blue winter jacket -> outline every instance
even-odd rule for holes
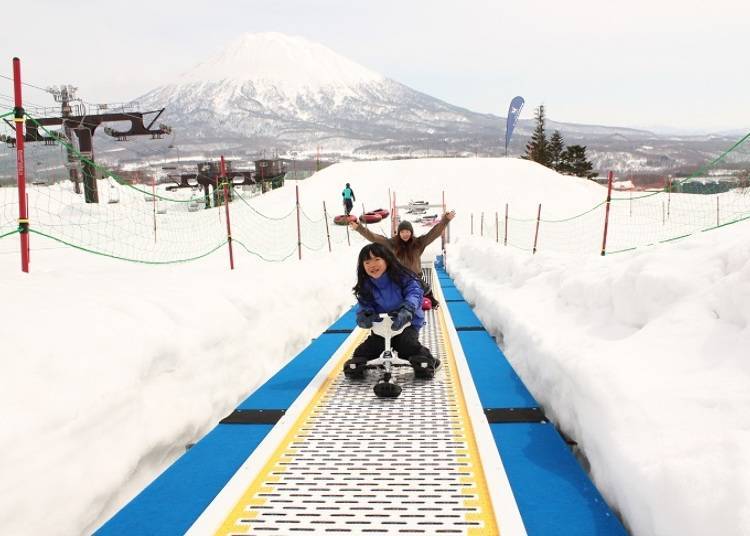
[[[422,309],[423,291],[420,282],[413,276],[405,276],[400,285],[390,279],[386,272],[378,279],[369,277],[367,282],[372,290],[373,302],[359,299],[360,310],[368,310],[380,313],[387,313],[396,311],[406,303],[413,309],[414,315],[411,324],[417,331],[424,323],[424,313]]]

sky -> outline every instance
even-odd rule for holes
[[[245,32],[275,31],[304,37],[323,44],[350,59],[420,91],[471,110],[505,116],[510,99],[519,94],[527,100],[522,118],[532,118],[534,106],[545,104],[549,118],[557,121],[682,131],[750,130],[750,103],[746,97],[750,79],[746,63],[746,28],[750,15],[750,3],[731,0],[716,0],[709,5],[693,0],[671,0],[604,3],[594,0],[506,2],[467,0],[459,5],[451,1],[365,1],[353,3],[342,0],[303,1],[251,0],[129,2],[126,9],[122,4],[85,1],[64,4],[53,0],[33,0],[13,9],[26,24],[10,25],[0,34],[0,46],[6,63],[0,74],[10,77],[12,56],[21,56],[25,80],[37,85],[71,84],[80,88],[79,95],[89,102],[126,102],[170,81]],[[8,81],[0,78],[0,94],[11,95]],[[44,104],[44,94],[35,93],[33,102]]]
[[[344,182],[352,182],[359,202],[374,206],[386,202],[389,187],[404,204],[409,198],[439,203],[444,188],[448,208],[456,209],[447,250],[447,271],[549,417],[584,450],[597,486],[635,535],[745,536],[750,526],[750,426],[747,349],[750,345],[750,228],[747,221],[653,247],[600,257],[603,206],[577,219],[542,223],[537,254],[530,253],[537,199],[543,202],[545,216],[557,219],[601,202],[606,188],[583,179],[562,176],[535,163],[514,159],[480,158],[338,163],[306,180],[230,205],[236,269],[230,272],[226,247],[194,262],[156,266],[93,255],[31,235],[31,272],[20,273],[17,235],[0,239],[0,295],[14,310],[0,321],[0,475],[0,534],[90,534],[269,377],[352,306],[357,252],[364,243],[355,233],[349,247],[343,227],[331,225],[332,252],[327,249],[321,202],[335,212]],[[188,213],[183,203],[163,201],[167,212],[155,215],[141,193],[120,187],[118,202],[86,206],[67,183],[28,189],[33,227],[90,250],[154,261],[180,254],[192,257],[224,237],[223,207]],[[613,204],[610,221],[611,247],[640,244],[656,233],[682,234],[701,230],[700,213],[715,217],[718,197],[670,194],[671,216],[667,222],[647,211],[654,197]],[[510,204],[509,247],[498,243],[492,214],[504,200]],[[0,187],[0,210],[14,226],[15,189]],[[722,212],[734,203],[749,215],[750,196],[729,192],[720,195]],[[303,255],[297,259],[295,203],[298,184],[302,209]],[[425,252],[424,260],[437,253],[438,240]],[[475,188],[465,188],[465,176],[474,177]],[[430,228],[415,221],[416,235]],[[266,236],[267,242],[251,243],[251,236]],[[252,256],[239,243],[256,249]],[[388,222],[374,229],[386,233]]]

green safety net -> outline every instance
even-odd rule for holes
[[[153,264],[181,263],[200,259],[220,249],[228,240],[223,186],[208,194],[196,183],[187,188],[168,190],[157,178],[159,171],[147,168],[138,173],[125,173],[91,160],[80,152],[73,142],[57,131],[51,131],[27,114],[27,121],[35,124],[40,134],[51,140],[47,142],[26,142],[26,166],[30,232],[35,237],[33,249],[77,248],[82,251],[128,261]],[[329,238],[332,248],[347,244],[346,229],[334,224],[332,217],[324,217],[322,205],[316,212],[309,207],[300,207],[299,227],[301,240],[298,236],[297,207],[293,204],[280,214],[266,214],[254,207],[256,197],[262,195],[260,185],[227,185],[232,237],[237,249],[265,261],[282,261],[296,255],[300,247],[307,251],[327,251]],[[0,187],[0,239],[8,237],[18,230],[18,190],[13,187]],[[85,203],[84,194],[76,192],[76,186],[69,178],[69,166],[75,166],[79,169],[84,162],[96,170],[98,203]],[[15,150],[4,150],[0,156],[0,185],[15,183]],[[0,240],[0,253],[17,251],[17,245],[8,240]],[[86,186],[80,181],[79,192],[83,192]]]
[[[653,191],[613,190],[610,203],[606,249],[607,254],[624,252],[640,247],[668,242],[748,220],[750,216],[750,132],[687,177],[664,178],[664,186]],[[546,217],[543,206],[537,229],[537,211],[526,205],[522,211],[510,205],[506,222],[504,204],[496,214],[474,214],[473,232],[521,250],[532,251],[536,237],[537,251],[553,251],[577,254],[601,254],[603,242],[605,217],[607,208],[606,189],[602,187],[602,200],[588,209],[562,217]]]

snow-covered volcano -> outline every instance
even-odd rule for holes
[[[406,156],[436,156],[479,153],[500,156],[503,150],[505,118],[470,111],[422,93],[360,65],[322,45],[304,38],[275,33],[243,34],[231,42],[217,55],[200,63],[171,83],[159,87],[137,99],[140,105],[151,109],[167,107],[162,120],[173,126],[183,149],[253,155],[262,150],[274,150],[280,153],[314,154],[319,147],[323,154],[361,157]],[[547,121],[548,134],[557,129],[561,131],[567,143],[587,145],[597,169],[632,169],[699,164],[713,157],[736,140],[728,138],[718,141],[673,139],[634,129]],[[521,154],[534,126],[534,120],[525,119],[518,122],[510,150],[511,154]],[[651,149],[645,152],[636,149],[647,144]]]
[[[423,149],[433,144],[440,151],[445,149],[446,139],[483,134],[496,140],[499,136],[498,119],[490,115],[475,113],[421,93],[359,65],[323,46],[303,38],[274,33],[244,34],[228,45],[220,54],[196,66],[173,83],[157,88],[137,100],[148,107],[167,107],[166,120],[181,130],[181,138],[244,138],[261,145],[294,148],[300,151],[323,143],[329,150],[352,151],[374,145],[383,147],[407,143]]]
[[[250,81],[267,86],[273,86],[291,100],[300,94],[327,89],[339,89],[342,96],[350,89],[362,84],[384,81],[384,77],[353,62],[322,45],[300,37],[270,32],[258,34],[245,34],[227,45],[220,54],[198,65],[180,77],[179,83],[212,82],[223,80],[232,80],[239,83]]]

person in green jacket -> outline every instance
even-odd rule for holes
[[[408,221],[400,221],[396,236],[389,238],[371,231],[365,226],[361,225],[356,221],[350,223],[350,227],[371,242],[382,244],[389,248],[403,265],[420,277],[424,291],[424,295],[430,299],[434,307],[438,307],[438,302],[434,297],[429,282],[425,281],[421,266],[421,256],[427,246],[440,236],[450,222],[455,216],[455,211],[448,211],[430,231],[423,235],[415,237],[412,224]]]
[[[345,214],[348,216],[352,210],[354,201],[356,200],[354,192],[351,188],[349,183],[346,183],[345,189],[342,192],[343,201],[345,210]]]

